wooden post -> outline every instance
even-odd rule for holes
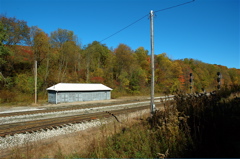
[[[34,70],[35,84],[35,104],[37,104],[37,61],[35,61],[35,70],[34,68],[35,72]]]

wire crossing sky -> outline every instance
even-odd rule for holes
[[[178,59],[191,58],[207,63],[223,65],[232,68],[236,68],[240,69],[239,36],[240,38],[239,23],[240,21],[239,0],[197,0],[193,1],[185,0],[0,0],[0,14],[26,21],[29,26],[37,26],[50,35],[51,32],[55,31],[59,28],[73,31],[78,38],[82,46],[87,45],[95,40],[105,44],[111,49],[115,48],[121,43],[126,44],[134,50],[141,46],[150,51],[150,26],[149,13],[152,9],[155,13],[154,22],[154,49],[155,54],[167,53],[170,58],[174,60]]]
[[[119,33],[131,26],[143,19],[149,15],[150,14],[148,14],[144,16],[130,24],[116,32],[109,36],[100,41],[101,42],[105,41],[106,40]]]
[[[146,15],[145,15],[139,19],[133,22],[120,30],[107,37],[100,41],[101,42],[102,42],[108,39],[124,30],[138,22],[148,16],[150,15],[148,14]],[[183,3],[173,6],[169,7],[155,11],[154,13],[167,10],[170,9],[172,9],[176,7],[180,7],[181,6],[195,1],[193,0],[185,3]]]

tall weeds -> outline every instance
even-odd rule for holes
[[[180,93],[176,94],[174,101],[164,105],[164,109],[161,111],[157,111],[153,116],[146,119],[126,130],[112,135],[101,141],[100,147],[89,147],[90,153],[83,157],[126,158],[126,157],[135,158],[154,158],[158,157],[162,158],[169,157],[239,157],[240,139],[239,135],[240,129],[240,99],[236,97],[230,98],[231,94],[235,94],[240,90],[238,86],[224,87],[219,91],[212,92],[209,94],[200,93],[192,94],[186,94]]]
[[[175,106],[172,102],[168,104],[164,104],[164,111],[158,111],[150,118],[145,118],[145,120],[142,120],[133,126],[122,129],[114,134],[105,138],[99,139],[101,140],[96,140],[89,146],[88,151],[89,153],[85,154],[85,156],[80,155],[80,157],[108,158],[145,158],[168,157],[178,157],[187,156],[186,153],[192,149],[192,142],[190,137],[189,139],[189,128],[187,124],[187,119],[188,117],[183,114],[179,113]]]
[[[232,86],[230,87],[226,87],[218,91],[210,93],[209,95],[205,94],[190,94],[192,95],[177,94],[175,97],[176,104],[179,111],[189,117],[189,119],[187,123],[190,128],[191,132],[191,137],[193,140],[194,145],[194,149],[192,152],[191,157],[239,157],[240,139],[239,135],[240,129],[240,101],[238,97],[230,98],[231,94],[235,94],[240,91],[240,86]]]

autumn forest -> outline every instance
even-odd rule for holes
[[[58,83],[102,83],[109,87],[113,88],[112,95],[113,98],[125,95],[146,95],[150,94],[150,86],[151,76],[149,51],[140,46],[136,50],[132,50],[127,44],[119,44],[117,48],[110,49],[105,44],[95,41],[87,45],[83,46],[78,42],[78,38],[73,31],[63,29],[59,29],[48,34],[36,26],[29,27],[26,21],[0,15],[0,103],[4,103],[25,102],[34,101],[34,61],[37,60],[38,80],[37,86],[39,99],[46,101],[47,97],[46,88]],[[194,91],[201,92],[204,90],[211,91],[217,89],[217,72],[221,72],[222,76],[221,85],[229,85],[240,84],[240,69],[228,68],[225,66],[209,64],[194,59],[184,58],[186,59],[173,60],[168,57],[166,53],[155,55],[155,92],[161,94],[167,93],[169,94],[177,91],[190,92],[189,74],[192,73],[194,77]]]

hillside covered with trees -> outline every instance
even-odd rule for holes
[[[58,83],[102,83],[113,89],[113,97],[124,95],[147,95],[150,91],[150,81],[151,76],[150,65],[150,57],[147,50],[143,47],[133,50],[126,44],[119,44],[117,48],[111,49],[97,41],[95,41],[85,46],[81,46],[78,41],[78,37],[72,31],[64,29],[59,29],[50,33],[49,35],[39,28],[35,26],[29,27],[26,21],[4,16],[0,16],[0,103],[33,101],[34,97],[34,61],[37,60],[38,76],[38,95],[40,99],[47,99],[47,95],[46,88]],[[229,85],[240,84],[240,69],[228,68],[224,66],[208,64],[197,60],[187,58],[178,60],[173,60],[168,57],[166,53],[155,55],[155,93],[172,93],[178,90],[185,92],[189,92],[190,83],[188,74],[193,73],[194,77],[194,90],[200,92],[203,88],[207,91],[215,90],[217,85],[217,72],[221,72],[223,78],[222,85]]]

